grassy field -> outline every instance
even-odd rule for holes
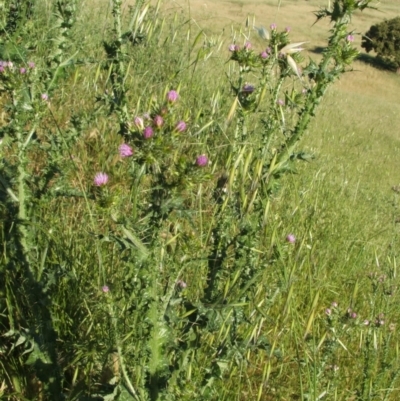
[[[400,393],[399,282],[400,172],[399,167],[400,77],[375,65],[374,57],[362,53],[319,99],[317,78],[298,77],[278,51],[262,62],[259,55],[268,45],[252,27],[279,25],[269,44],[284,52],[288,36],[284,30],[290,25],[290,42],[305,42],[304,61],[293,57],[304,69],[310,57],[320,62],[333,25],[323,20],[316,24],[313,12],[335,0],[185,1],[144,2],[99,0],[52,2],[43,0],[36,3],[32,16],[18,30],[9,25],[0,34],[0,102],[1,106],[0,223],[1,228],[0,301],[0,399],[15,401],[30,400],[241,401],[398,400]],[[397,15],[397,0],[382,1],[376,10],[356,11],[347,32],[354,32],[356,48],[360,49],[361,35],[374,23]],[[294,150],[284,156],[297,129],[302,134]],[[342,36],[338,43],[342,50],[354,46]],[[310,117],[310,122],[302,132],[302,116]],[[332,65],[320,71],[334,76]],[[242,50],[227,51],[233,42]],[[242,49],[249,40],[253,49]]]

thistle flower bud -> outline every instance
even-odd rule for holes
[[[204,153],[203,155],[199,155],[196,159],[196,165],[200,167],[204,167],[207,166],[208,162],[208,158]]]

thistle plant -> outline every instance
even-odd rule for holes
[[[302,53],[307,44],[301,40],[291,43],[291,29],[257,28],[266,44],[257,50],[249,41],[232,43],[228,88],[234,99],[227,118],[218,114],[224,90],[218,90],[202,104],[203,79],[195,79],[202,67],[201,50],[190,65],[200,33],[188,53],[177,47],[177,71],[164,75],[164,64],[145,82],[153,66],[145,63],[146,72],[138,78],[135,74],[140,51],[159,52],[169,61],[163,46],[177,41],[175,34],[152,43],[151,36],[157,23],[149,18],[150,4],[140,1],[124,15],[121,0],[112,0],[112,27],[103,43],[105,60],[96,60],[96,79],[79,78],[80,71],[91,71],[87,65],[77,67],[72,39],[77,2],[56,1],[48,42],[52,44],[45,69],[39,59],[0,63],[2,101],[7,107],[7,125],[3,125],[3,158],[0,180],[6,201],[1,234],[5,247],[1,274],[6,302],[0,301],[7,314],[0,321],[5,330],[7,360],[0,367],[6,374],[7,395],[24,398],[68,399],[201,400],[264,399],[271,383],[279,381],[297,363],[300,398],[324,398],[336,380],[335,371],[326,369],[336,364],[344,345],[354,337],[365,340],[365,373],[371,379],[375,360],[392,367],[391,381],[380,375],[382,386],[396,381],[398,374],[390,358],[372,359],[374,340],[386,329],[378,306],[365,319],[379,319],[375,327],[364,325],[355,304],[345,309],[333,305],[321,312],[318,303],[323,291],[313,289],[311,267],[309,274],[310,287],[304,300],[296,300],[297,275],[313,256],[299,231],[291,227],[282,232],[273,219],[271,195],[277,190],[281,176],[294,170],[296,160],[308,160],[312,157],[296,149],[330,84],[349,68],[356,53],[348,26],[352,12],[366,8],[370,1],[336,0],[333,8],[319,11],[316,18],[329,17],[333,25],[328,44],[319,63],[305,62]],[[61,122],[55,117],[58,99],[69,100],[78,88],[61,88],[63,76],[86,87],[89,98],[80,117],[65,112]],[[287,333],[293,337],[297,355],[288,355],[281,338]],[[359,397],[370,397],[368,378],[357,387]],[[94,86],[107,107],[92,107]],[[304,371],[313,387],[305,390]],[[300,308],[307,309],[308,319],[300,315]],[[247,392],[240,393],[244,381]],[[135,85],[144,93],[137,95]]]
[[[120,127],[119,132],[123,137],[129,133],[129,125],[131,118],[128,111],[128,102],[127,95],[128,89],[125,84],[126,78],[130,65],[128,47],[131,46],[137,46],[145,42],[150,27],[145,24],[147,15],[149,8],[149,4],[143,0],[136,1],[130,23],[125,32],[123,30],[122,0],[112,0],[113,32],[113,40],[103,42],[105,52],[107,55],[107,62],[106,67],[109,71],[110,86],[111,86],[110,94],[107,94],[102,98],[109,104],[111,112],[115,112],[118,117]]]
[[[53,24],[51,28],[51,35],[48,39],[51,51],[47,58],[48,73],[46,93],[50,93],[60,73],[71,63],[78,52],[71,54],[71,45],[73,42],[71,39],[71,35],[72,29],[76,21],[76,0],[59,0],[54,3],[53,20]]]
[[[231,59],[238,65],[237,72],[231,74],[231,84],[235,99],[231,111],[237,113],[237,122],[238,132],[236,136],[239,142],[247,141],[258,136],[263,144],[256,157],[264,159],[262,176],[268,192],[274,188],[282,174],[292,169],[294,160],[307,159],[307,155],[295,151],[295,147],[304,134],[328,86],[341,76],[359,53],[353,45],[348,27],[352,14],[357,10],[364,10],[371,1],[334,1],[333,10],[323,9],[316,13],[317,19],[328,17],[333,24],[332,32],[322,58],[318,65],[311,59],[306,66],[300,65],[304,60],[301,53],[306,42],[290,43],[288,28],[279,32],[275,24],[271,24],[271,30],[266,48],[256,52],[248,42],[242,47],[236,44],[230,45]],[[260,116],[262,128],[257,131],[249,131],[247,127],[253,115]],[[257,81],[256,85],[246,83],[250,78]],[[250,124],[254,124],[253,118]]]
[[[265,49],[255,50],[249,40],[242,45],[235,43],[229,46],[232,61],[237,68],[231,68],[229,76],[234,99],[227,121],[228,126],[236,115],[234,139],[226,157],[224,177],[226,192],[222,194],[220,205],[216,214],[216,226],[213,232],[215,250],[211,259],[216,260],[216,254],[223,255],[236,241],[239,245],[247,238],[260,238],[261,243],[265,239],[263,233],[267,225],[270,195],[278,188],[280,178],[286,173],[295,171],[295,160],[310,160],[313,156],[296,150],[296,145],[305,133],[328,86],[347,70],[358,53],[349,37],[348,25],[354,11],[363,9],[371,2],[347,0],[334,1],[333,12],[326,8],[316,13],[318,19],[328,16],[333,24],[327,47],[324,51],[322,59],[317,65],[312,59],[304,67],[301,52],[306,42],[290,43],[290,28],[279,31],[276,25],[272,24],[269,32],[264,28],[257,29],[267,41]],[[229,221],[234,218],[238,219],[237,231],[231,238],[227,235],[224,220]],[[218,261],[218,269],[214,263],[211,284],[218,275],[217,270],[222,270],[223,262]],[[257,272],[251,272],[244,282],[257,276]],[[244,246],[236,246],[237,251],[242,254]],[[211,291],[212,283],[207,291]]]
[[[47,193],[48,185],[58,170],[60,142],[51,138],[52,146],[50,150],[38,134],[43,120],[48,113],[49,98],[48,91],[52,88],[59,71],[66,64],[64,58],[68,33],[73,24],[74,2],[57,2],[58,15],[53,34],[58,33],[56,52],[51,55],[47,70],[33,61],[25,58],[23,53],[9,35],[9,46],[15,48],[15,61],[7,60],[1,61],[0,73],[1,93],[5,107],[7,124],[1,127],[2,149],[1,181],[3,189],[8,194],[5,203],[10,215],[3,221],[3,240],[11,246],[2,266],[1,276],[6,284],[5,298],[19,313],[10,308],[8,320],[2,324],[9,329],[6,334],[8,345],[12,353],[11,364],[4,371],[23,370],[24,363],[29,367],[25,376],[26,383],[13,384],[19,392],[25,386],[29,394],[29,377],[33,375],[43,383],[43,393],[55,400],[62,399],[61,371],[58,364],[56,346],[57,335],[53,325],[50,309],[51,299],[44,291],[43,270],[35,252],[37,231],[38,227],[30,223],[34,215],[34,210]],[[35,175],[32,169],[32,153],[40,154],[47,151],[48,160],[39,177]],[[27,304],[31,306],[31,314],[20,313]],[[19,290],[13,285],[17,280],[24,284]],[[21,357],[29,351],[29,358]]]

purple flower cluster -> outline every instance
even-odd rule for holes
[[[353,320],[357,320],[358,324],[365,326],[370,326],[371,324],[371,320],[365,318],[362,322],[358,320],[359,316],[353,309],[349,307],[346,312],[345,316],[349,319]],[[335,300],[331,304],[331,306],[325,309],[325,315],[327,315],[329,319],[335,313],[333,312],[338,313],[339,312],[338,308],[338,304]],[[385,325],[385,317],[383,313],[381,313],[376,316],[375,321],[375,326],[378,327]]]
[[[134,119],[133,124],[138,130],[142,135],[144,139],[148,139],[152,138],[157,130],[161,130],[163,127],[167,125],[166,122],[167,117],[164,117],[168,114],[170,106],[178,101],[179,97],[179,93],[175,90],[170,90],[166,95],[166,104],[163,105],[158,112],[158,114],[152,116],[148,113],[143,114],[143,116],[136,116]],[[184,132],[187,128],[187,123],[182,120],[176,123],[173,129],[176,132]]]
[[[11,71],[12,72],[14,72],[15,68],[14,67],[14,63],[11,61],[1,61],[0,59],[0,73],[2,73],[6,72],[7,69]],[[16,70],[18,70],[20,74],[25,74],[28,72],[27,71],[26,67],[21,67]],[[27,64],[30,70],[31,69],[35,68],[35,63],[30,61]]]
[[[229,44],[229,51],[232,52],[236,52],[240,50],[240,46],[235,44],[231,44],[230,46]]]
[[[246,42],[244,46],[245,49],[247,50],[251,50],[252,48],[252,46],[250,42]]]
[[[158,114],[152,116],[148,113],[146,113],[141,116],[136,116],[133,121],[133,125],[141,133],[143,138],[147,140],[152,138],[155,134],[155,130],[161,130],[166,124],[163,116],[168,115],[168,105],[177,101],[179,97],[178,91],[172,90],[167,93],[166,99],[167,104],[161,107]],[[99,187],[107,185],[109,181],[109,176],[104,172],[99,172],[95,174],[93,181],[93,185]],[[121,158],[131,157],[134,153],[133,149],[128,143],[124,143],[118,146],[119,154]],[[171,132],[181,133],[187,130],[187,123],[181,119],[173,126],[169,125]],[[208,157],[204,154],[197,156],[195,163],[198,167],[205,167],[208,165],[209,161]],[[42,94],[42,99],[46,101],[48,100],[48,94]],[[108,292],[108,286],[103,286],[103,292]],[[255,89],[249,85],[248,87],[253,91]]]
[[[13,63],[10,61],[0,61],[0,71],[1,73],[6,72],[4,71],[8,68],[12,70],[13,68]]]

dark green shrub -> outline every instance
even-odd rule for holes
[[[399,74],[400,70],[400,17],[397,17],[390,20],[386,20],[376,25],[372,25],[367,33],[362,37],[362,46],[368,53],[372,50],[376,52],[378,57],[396,69]]]

